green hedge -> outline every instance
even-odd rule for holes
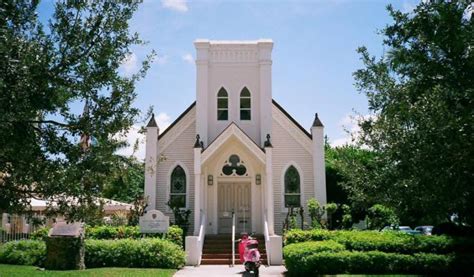
[[[46,257],[46,246],[43,241],[31,240],[21,240],[17,241],[13,241],[2,244],[0,244],[0,263],[6,264],[29,265],[43,265]]]
[[[138,226],[105,226],[86,227],[86,239],[101,239],[105,240],[120,239],[130,238],[131,239],[138,239],[143,237],[143,234],[141,234]],[[152,237],[165,239],[177,244],[183,248],[183,231],[180,227],[176,226],[170,226],[167,233],[163,234],[148,234],[144,236],[148,237]],[[48,234],[49,228],[41,228],[31,234],[31,239],[43,240]]]
[[[149,238],[137,240],[132,239],[110,240],[86,240],[86,267],[90,268],[95,267],[146,267],[169,268],[180,268],[184,266],[185,262],[185,253],[179,246],[166,240]]]
[[[323,252],[319,252],[301,257],[299,253],[289,253],[286,249],[285,264],[291,276],[326,274],[341,274],[345,273],[356,274],[383,274],[394,273],[399,274],[403,273],[418,274],[448,274],[446,273],[470,274],[474,273],[472,265],[474,262],[474,256],[469,256],[441,255],[437,254],[421,253],[411,255],[394,253],[386,253],[378,251],[361,252],[357,251]]]
[[[123,239],[128,238],[135,239],[142,238],[144,234],[141,234],[138,226],[120,226],[116,227],[112,226],[99,226],[95,227],[86,227],[86,239]],[[146,234],[146,237],[151,237],[162,238],[173,242],[182,247],[183,245],[183,231],[180,227],[176,226],[170,226],[167,233],[163,234]]]
[[[412,235],[399,232],[356,231],[339,231],[317,230],[291,230],[285,234],[285,245],[299,242],[312,241],[333,240],[344,245],[347,250],[362,251],[379,251],[397,253],[410,254],[422,252],[441,254],[456,252],[457,253],[474,253],[474,238],[469,238],[442,236],[434,236]]]
[[[185,254],[181,247],[169,241],[157,238],[149,238],[145,239],[96,240],[90,239],[85,240],[85,261],[86,267],[146,267],[169,268],[181,268],[185,262]],[[44,241],[34,240],[23,240],[0,244],[0,263],[23,265],[43,265],[46,255],[46,247]]]

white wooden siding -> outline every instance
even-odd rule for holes
[[[309,223],[306,205],[307,200],[314,196],[314,184],[312,159],[312,155],[305,146],[309,141],[298,141],[292,133],[297,132],[303,132],[291,122],[286,116],[282,116],[282,112],[273,106],[273,112],[272,140],[273,150],[273,174],[274,196],[274,216],[275,232],[281,235],[284,220],[287,214],[283,201],[284,191],[283,171],[291,164],[296,164],[296,168],[300,171],[302,196],[301,203],[305,210],[305,221]],[[305,139],[310,140],[307,136]]]

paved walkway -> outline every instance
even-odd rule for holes
[[[178,277],[183,276],[209,277],[216,276],[242,276],[249,277],[255,275],[248,273],[246,273],[243,265],[236,265],[233,267],[226,265],[202,265],[198,267],[191,266],[187,266],[177,272],[174,276]],[[260,266],[260,276],[285,276],[286,268],[283,266]]]

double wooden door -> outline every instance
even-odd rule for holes
[[[234,212],[236,217],[236,234],[243,232],[250,233],[252,229],[251,226],[251,188],[250,183],[218,183],[218,233],[232,233],[232,212]]]

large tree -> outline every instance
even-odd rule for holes
[[[62,213],[73,219],[85,219],[89,208],[94,208],[94,198],[100,195],[104,182],[113,168],[114,154],[117,149],[124,146],[123,135],[137,119],[139,112],[132,104],[137,95],[134,91],[136,82],[144,76],[154,53],[145,59],[140,70],[136,74],[126,77],[118,73],[122,62],[131,52],[131,46],[143,43],[136,33],[129,32],[129,23],[140,2],[135,0],[123,1],[59,1],[55,3],[55,12],[44,27],[37,17],[38,1],[22,0],[7,0],[0,3],[0,206],[0,211],[23,211],[28,208],[28,200],[32,197],[56,200]]]
[[[437,1],[422,1],[411,13],[400,12],[389,6],[388,10],[394,22],[382,30],[385,53],[381,58],[374,58],[364,46],[358,50],[365,66],[354,74],[357,88],[367,96],[370,109],[374,114],[360,123],[362,131],[360,141],[374,151],[376,157],[371,177],[362,182],[353,190],[366,192],[378,202],[389,204],[402,216],[401,220],[410,223],[436,223],[447,219],[455,213],[463,222],[474,224],[474,133],[474,20],[471,16],[473,9],[470,1]]]

